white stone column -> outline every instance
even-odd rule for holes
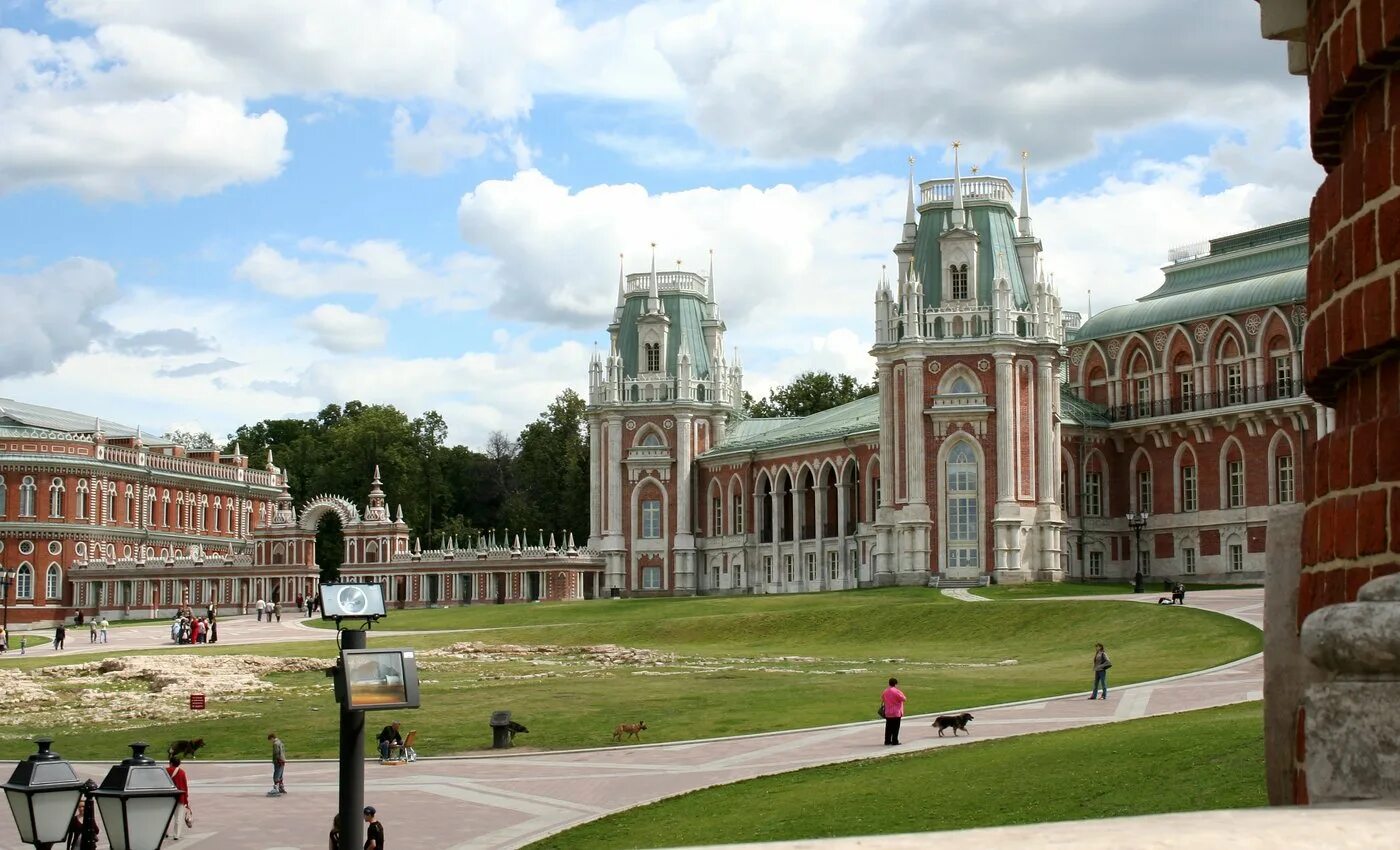
[[[806,578],[803,562],[801,545],[805,510],[805,495],[808,491],[804,488],[794,487],[791,491],[792,496],[790,508],[792,527],[791,555],[793,560],[794,580],[797,586],[805,586]],[[786,570],[782,577],[786,581]],[[789,586],[788,590],[795,589]]]
[[[1046,356],[1037,357],[1036,426],[1038,458],[1037,493],[1039,503],[1044,504],[1054,503],[1057,483],[1054,470],[1054,459],[1058,457],[1060,446],[1054,438],[1055,426],[1052,399],[1056,389],[1052,376],[1053,358]]]
[[[691,414],[684,413],[676,415],[676,534],[673,541],[673,549],[675,553],[675,579],[673,590],[685,593],[694,593],[697,587],[695,545],[692,523],[691,499],[693,486],[693,419]]]
[[[823,476],[819,474],[817,481],[814,485],[814,511],[815,555],[817,574],[817,587],[831,589],[831,582],[825,559],[825,538],[828,530],[825,528],[826,488],[821,482]]]
[[[922,420],[923,416],[924,370],[921,360],[912,359],[905,361],[905,413],[903,425],[905,436],[904,466],[908,500],[911,505],[925,504],[927,500],[924,471],[925,463],[924,453],[921,449],[923,442]]]
[[[594,416],[589,422],[590,464],[589,490],[590,498],[590,511],[589,546],[596,547],[600,545],[603,525],[602,506],[602,450],[603,436],[600,432],[602,422],[600,418]]]
[[[851,576],[855,565],[850,563],[847,554],[847,513],[849,501],[848,491],[851,485],[843,480],[836,484],[837,494],[837,520],[836,535],[838,539],[838,561],[841,567],[841,575],[849,586],[854,586],[853,577],[858,581],[858,576]]]
[[[998,492],[996,502],[1001,503],[1013,502],[1015,497],[1015,480],[1014,425],[1013,382],[1012,355],[998,353],[995,357],[997,382],[996,396]]]
[[[629,568],[626,542],[623,535],[622,464],[622,416],[615,414],[606,419],[607,435],[606,456],[603,466],[606,485],[606,515],[604,527],[604,543],[606,570],[606,584],[611,588],[629,589]]]
[[[777,585],[782,583],[784,576],[782,571],[781,554],[781,521],[784,504],[784,498],[780,492],[774,489],[771,495],[771,517],[770,521],[772,525],[771,544],[771,554],[773,569],[773,580],[771,584]]]

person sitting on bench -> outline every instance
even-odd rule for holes
[[[399,730],[400,725],[399,721],[394,721],[380,732],[377,738],[382,762],[390,761],[391,750],[397,758],[402,758],[403,740]]]

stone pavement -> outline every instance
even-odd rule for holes
[[[876,742],[882,733],[880,720],[829,727],[700,741],[568,751],[429,758],[404,766],[367,765],[365,797],[386,824],[386,840],[400,846],[443,848],[512,848],[597,817],[698,788],[807,767],[1045,731],[1053,731],[1261,699],[1263,682],[1262,657],[1257,655],[1210,670],[1114,689],[1109,700],[1092,702],[1080,694],[994,706],[931,706],[931,713],[905,718],[903,748],[885,748]],[[294,761],[287,767],[288,796],[267,799],[271,767],[263,762],[188,762],[196,825],[178,847],[293,849],[323,848],[336,802],[337,765],[331,761]],[[1192,607],[1211,609],[1262,626],[1263,590],[1198,591],[1189,597]],[[971,709],[977,716],[971,737],[938,737],[927,721],[930,715]],[[0,848],[16,847],[11,818],[0,818]],[[1155,595],[1084,597],[1085,605],[1114,598],[1155,604]],[[285,622],[262,628],[285,633],[296,630]],[[297,745],[294,733],[284,736],[294,757]],[[78,766],[98,776],[107,765]],[[253,622],[250,639],[261,638]]]

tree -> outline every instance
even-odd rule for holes
[[[555,531],[574,533],[577,538],[586,536],[588,525],[588,496],[589,454],[583,426],[587,403],[572,389],[565,389],[539,418],[522,431],[519,441],[519,452],[515,462],[516,474],[523,503],[507,499],[508,505],[517,511],[524,507],[523,515],[510,516],[511,520],[522,521],[527,530],[543,529],[546,535]]]
[[[879,390],[876,384],[864,385],[848,374],[833,375],[827,372],[809,371],[799,375],[789,384],[772,389],[767,398],[748,404],[748,415],[755,417],[805,417],[873,394]]]
[[[164,434],[162,438],[193,451],[205,451],[217,448],[216,444],[212,436],[207,431],[193,432],[176,429]]]

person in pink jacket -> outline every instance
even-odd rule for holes
[[[898,738],[902,718],[904,714],[905,694],[897,688],[897,678],[890,677],[889,682],[889,687],[883,692],[881,697],[883,712],[885,719],[885,745],[897,745],[901,743]]]

